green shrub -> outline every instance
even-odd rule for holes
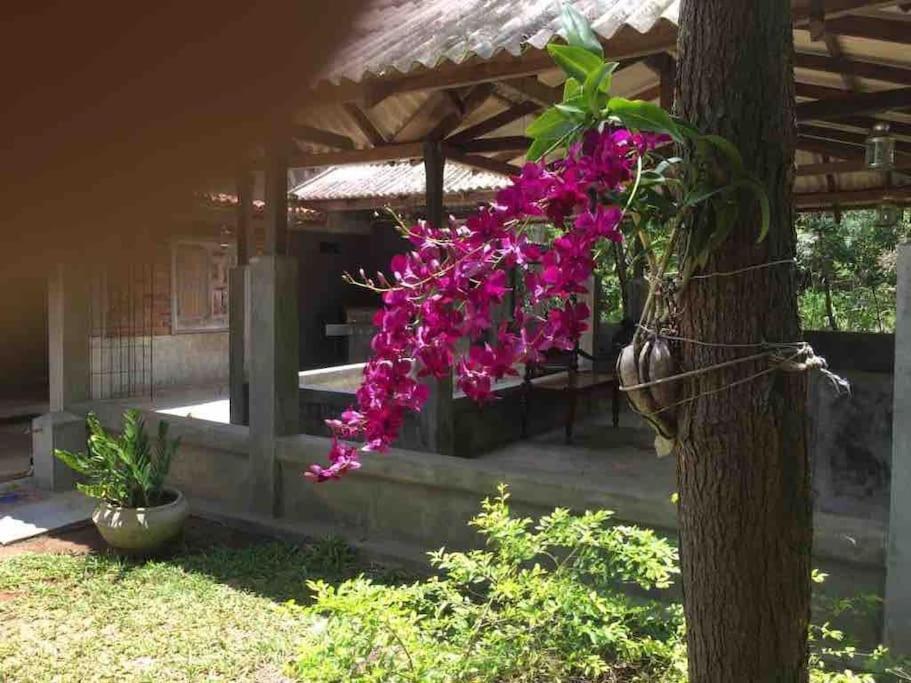
[[[431,563],[441,575],[409,585],[389,587],[362,577],[334,587],[320,581],[311,583],[316,602],[306,609],[318,618],[307,634],[290,674],[303,681],[554,681],[588,680],[667,681],[682,680],[684,664],[681,608],[625,594],[624,584],[647,589],[667,589],[676,570],[676,549],[651,531],[628,526],[609,526],[611,512],[601,511],[575,516],[561,508],[537,521],[511,516],[506,489],[483,503],[483,511],[471,522],[487,540],[487,549],[467,552],[432,552]]]
[[[486,540],[486,548],[463,553],[439,551],[430,554],[436,577],[404,585],[385,585],[362,576],[334,587],[321,580],[307,583],[315,596],[311,607],[289,606],[293,610],[304,610],[312,620],[288,674],[300,681],[327,683],[352,681],[377,683],[512,682],[683,683],[686,679],[685,637],[682,610],[678,604],[630,596],[630,592],[667,590],[677,570],[677,550],[650,531],[631,526],[610,526],[612,512],[589,512],[576,516],[561,508],[535,522],[511,515],[506,488],[501,486],[498,496],[483,501],[481,513],[470,522]],[[880,681],[911,681],[908,666],[890,659],[883,648],[862,654],[838,631],[825,624],[811,628],[811,683],[876,683]],[[833,616],[859,602],[842,600],[829,611]],[[327,556],[333,557],[342,552],[333,544]],[[814,571],[814,581],[821,582],[825,575]],[[852,667],[876,674],[851,672]]]
[[[155,506],[166,502],[163,486],[172,459],[179,445],[179,439],[167,439],[168,425],[164,420],[159,423],[158,437],[154,450],[150,444],[139,410],[128,410],[123,414],[122,433],[119,438],[106,433],[95,414],[89,412],[86,422],[89,434],[86,452],[76,453],[59,449],[54,452],[55,456],[87,480],[76,487],[87,495],[119,507],[133,508]]]

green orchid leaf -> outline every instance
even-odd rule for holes
[[[572,4],[564,2],[560,18],[566,41],[570,45],[582,48],[599,57],[603,55],[603,48],[586,17],[579,12]]]
[[[582,86],[580,82],[574,78],[570,77],[564,81],[563,98],[563,102],[566,102],[582,95]]]
[[[730,164],[736,175],[741,175],[745,174],[743,158],[735,145],[720,135],[708,134],[701,137],[722,154]]]
[[[565,72],[567,76],[576,79],[579,83],[584,83],[590,73],[596,70],[604,63],[601,58],[583,48],[570,45],[563,45],[551,44],[547,46],[547,50],[557,65]]]
[[[558,137],[553,133],[568,123],[567,117],[560,110],[555,107],[551,107],[546,110],[526,127],[526,134],[530,137],[534,138],[543,137]]]
[[[635,130],[655,132],[669,134],[673,139],[680,141],[684,138],[673,120],[662,108],[652,103],[640,100],[630,100],[615,96],[608,101],[607,108],[610,114],[617,117],[624,126]]]
[[[619,65],[615,62],[609,63],[602,63],[600,67],[589,74],[584,83],[582,89],[584,98],[589,110],[596,115],[600,109],[600,95],[609,92],[612,79],[612,74]]]
[[[745,177],[736,179],[732,184],[732,186],[740,187],[751,191],[759,204],[760,210],[760,228],[757,243],[761,243],[766,237],[769,230],[771,218],[771,212],[770,201],[763,185],[756,179],[752,177]]]

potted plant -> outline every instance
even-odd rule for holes
[[[139,410],[127,410],[123,416],[121,436],[117,437],[106,432],[95,414],[89,413],[86,420],[89,433],[86,452],[75,453],[63,450],[55,450],[55,456],[85,479],[76,486],[81,492],[99,501],[92,518],[101,535],[110,546],[127,552],[144,553],[157,549],[180,534],[189,510],[185,497],[177,490],[164,485],[171,461],[179,446],[179,439],[167,439],[168,423],[160,421],[157,442],[153,448],[145,431],[145,425]]]

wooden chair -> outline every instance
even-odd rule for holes
[[[566,444],[572,443],[574,424],[576,416],[578,399],[581,394],[590,397],[597,391],[606,389],[611,391],[612,399],[612,421],[615,428],[619,426],[620,395],[618,381],[614,371],[607,372],[598,369],[598,359],[578,348],[547,359],[544,363],[526,366],[522,386],[522,438],[528,437],[528,423],[531,400],[533,391],[547,391],[563,393],[566,397],[567,407],[564,425]],[[579,371],[579,358],[591,360],[592,368]]]

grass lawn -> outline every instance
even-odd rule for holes
[[[0,559],[0,682],[81,681],[258,681],[272,683],[285,680],[281,672],[307,624],[297,611],[282,609],[286,600],[306,601],[308,578],[342,579],[364,569],[342,543],[329,541],[303,548],[281,542],[259,542],[243,547],[214,546],[202,549],[186,546],[165,560],[137,562],[102,554],[69,555],[46,552],[24,552]]]

